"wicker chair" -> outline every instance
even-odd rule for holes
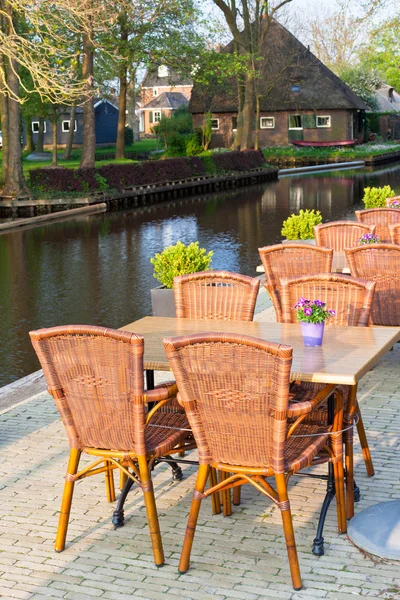
[[[177,318],[235,320],[252,321],[260,283],[259,279],[225,271],[214,271],[200,272],[174,277],[174,292]]]
[[[300,297],[323,300],[327,307],[336,311],[336,315],[327,321],[325,325],[356,326],[368,326],[371,307],[374,295],[375,283],[339,274],[320,274],[281,280],[283,315],[282,321],[288,323],[296,323],[296,316],[294,307]],[[348,519],[352,517],[354,509],[353,502],[353,432],[351,428],[344,436],[346,469],[350,474],[348,481],[346,499]],[[371,456],[358,402],[355,402],[355,411],[357,415],[357,428],[368,476],[374,476],[374,471]],[[291,389],[293,396],[292,401],[296,401],[296,396],[300,391],[300,400],[308,388],[313,396],[322,388],[321,384],[309,383],[294,383]],[[346,424],[351,424],[354,416],[347,413],[347,404],[350,392],[356,394],[356,388],[352,389],[348,386],[343,386],[344,392],[344,419]],[[314,412],[311,419],[319,423],[327,422],[327,411],[325,406]]]
[[[337,221],[315,226],[314,231],[317,246],[321,246],[333,249],[337,251],[343,251],[345,248],[354,246],[362,235],[366,233],[375,233],[375,225],[366,225],[352,221]]]
[[[312,245],[297,243],[285,243],[264,247],[259,249],[260,258],[264,267],[266,280],[263,284],[272,300],[276,315],[277,321],[282,321],[282,313],[280,283],[280,278],[304,275],[312,273],[326,273],[330,272],[332,267],[333,253],[332,249],[313,246]]]
[[[287,483],[290,475],[312,464],[316,458],[332,462],[337,492],[338,527],[340,532],[345,532],[342,444],[341,438],[343,399],[341,390],[333,385],[327,386],[317,397],[298,404],[294,408],[289,407],[289,387],[293,348],[245,336],[226,333],[206,333],[189,336],[164,339],[164,346],[179,388],[178,400],[185,409],[199,452],[199,469],[178,570],[182,573],[187,571],[201,500],[213,494],[217,489],[222,492],[249,483],[274,502],[281,511],[293,586],[296,590],[302,587],[287,489]],[[337,397],[334,426],[304,425],[300,421],[333,392]],[[224,474],[220,483],[205,490],[210,466],[219,470]],[[275,477],[276,490],[266,481],[266,477]],[[288,418],[296,417],[296,421],[288,427]],[[325,448],[329,453],[322,453]]]
[[[391,243],[394,244],[400,245],[400,223],[395,223],[397,224],[389,224],[389,228],[391,240]]]
[[[376,282],[375,293],[371,309],[371,322],[375,325],[393,326],[400,327],[400,281],[399,277],[400,265],[400,246],[393,244],[370,244],[346,250],[346,256],[352,275],[360,277]]]
[[[382,243],[390,243],[391,240],[389,228],[389,224],[400,223],[400,209],[384,208],[373,208],[375,209],[370,209],[355,211],[357,220],[361,223],[371,225],[371,224],[376,226],[375,233],[378,236]]]
[[[142,488],[144,497],[155,563],[160,566],[165,562],[155,500],[150,473],[155,460],[184,446],[188,425],[185,413],[158,413],[157,408],[175,398],[177,391],[176,384],[164,384],[144,393],[143,370],[144,341],[140,335],[94,326],[75,325],[55,327],[30,332],[31,340],[43,368],[49,390],[55,401],[68,435],[70,446],[70,453],[54,550],[61,553],[64,549],[75,481],[100,473],[105,473],[107,497],[110,502],[115,500],[113,472],[117,468]],[[81,452],[96,457],[95,462],[78,471]],[[159,403],[147,412],[147,402]]]

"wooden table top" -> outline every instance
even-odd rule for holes
[[[205,332],[231,332],[248,335],[270,341],[291,345],[294,350],[291,376],[293,380],[354,385],[361,379],[400,338],[400,327],[350,327],[326,326],[322,347],[304,347],[299,324],[291,324],[233,321],[199,320],[156,317],[146,317],[120,328],[124,330],[144,335],[145,345],[144,363],[146,369],[161,370],[168,371],[170,367],[165,355],[162,341],[164,337],[172,337]]]

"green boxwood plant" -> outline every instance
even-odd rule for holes
[[[389,185],[382,187],[368,187],[364,188],[364,194],[363,201],[366,209],[386,207],[386,199],[396,196],[394,192]]]
[[[164,249],[161,253],[157,253],[150,261],[154,268],[154,277],[167,288],[171,289],[173,286],[173,278],[180,275],[209,270],[213,254],[213,251],[208,252],[203,248],[199,248],[199,242],[191,243],[187,246],[179,241],[175,244]]]
[[[320,211],[310,210],[309,209],[305,210],[300,210],[298,215],[293,214],[284,221],[281,232],[282,236],[289,240],[299,240],[314,239],[314,232],[313,227],[320,224],[322,221],[322,216]]]

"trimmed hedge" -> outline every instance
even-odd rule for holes
[[[127,187],[150,184],[161,184],[171,181],[186,179],[211,173],[246,171],[265,166],[265,160],[261,151],[250,150],[243,152],[229,152],[205,156],[203,161],[201,156],[174,158],[156,161],[146,161],[139,164],[111,164],[93,168],[75,169],[46,167],[30,170],[30,185],[40,191],[79,192],[88,192],[112,189],[122,190]]]

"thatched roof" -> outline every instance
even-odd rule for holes
[[[260,76],[256,81],[257,93],[260,97],[260,108],[262,112],[296,110],[321,110],[350,109],[367,110],[368,106],[339,78],[331,71],[296,38],[285,27],[273,20],[265,38]],[[237,84],[235,78],[231,78],[223,84],[218,83],[207,87],[203,84],[194,86],[189,107],[191,113],[203,113],[209,110],[214,113],[237,112],[238,101]],[[221,52],[233,52],[234,45],[231,41]]]

